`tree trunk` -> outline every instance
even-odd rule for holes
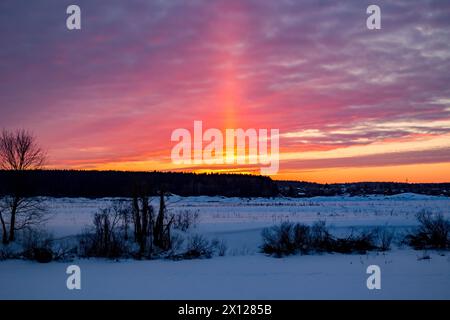
[[[9,243],[8,238],[7,230],[5,222],[1,213],[0,214],[0,220],[2,227],[2,242],[3,244],[7,244]]]
[[[13,201],[13,204],[11,210],[10,230],[9,233],[9,242],[13,242],[15,239],[15,230],[16,216],[19,199],[18,197],[15,197]]]
[[[161,190],[160,195],[160,203],[159,212],[156,221],[154,231],[154,244],[160,248],[164,248],[164,244],[163,242],[164,238],[163,233],[164,235],[164,221],[165,209],[164,194]]]
[[[142,222],[143,242],[143,246],[146,250],[149,234],[149,225],[150,209],[148,201],[148,197],[144,196],[142,198]]]
[[[138,243],[140,243],[141,231],[141,225],[140,210],[137,196],[136,195],[133,199],[133,207],[134,227],[134,231],[135,241]]]

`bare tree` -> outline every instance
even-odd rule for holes
[[[171,226],[174,220],[174,216],[170,217],[166,214],[165,195],[163,191],[160,192],[160,204],[158,214],[154,213],[154,208],[150,205],[148,197],[142,187],[139,191],[135,191],[132,201],[132,221],[134,228],[134,236],[135,242],[139,244],[140,250],[140,254],[149,257],[154,253],[154,249],[164,252],[172,248],[171,237]]]
[[[25,130],[21,130],[11,131],[3,130],[0,136],[0,169],[7,170],[14,172],[14,184],[9,191],[9,194],[3,197],[0,202],[0,220],[2,227],[2,242],[6,244],[15,240],[15,231],[30,227],[42,221],[44,214],[44,209],[41,202],[36,198],[28,197],[24,171],[29,170],[41,169],[43,167],[46,157],[45,153],[37,143],[35,138],[32,134]]]
[[[8,239],[7,226],[5,220],[4,221],[2,210],[3,208],[0,207],[0,220],[2,228],[2,243],[6,244],[8,243]]]
[[[153,253],[153,244],[152,240],[153,234],[154,216],[153,207],[149,203],[148,197],[144,193],[140,196],[134,195],[132,202],[133,221],[134,227],[134,236],[135,242],[139,244],[140,250],[140,254],[143,255],[145,254],[149,256]]]
[[[171,226],[174,220],[173,216],[169,218],[169,221],[166,220],[167,216],[166,214],[165,195],[164,191],[160,190],[160,202],[159,211],[155,223],[153,230],[154,244],[158,247],[164,250],[170,249],[172,245],[171,242]]]

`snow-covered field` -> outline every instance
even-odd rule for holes
[[[198,226],[190,232],[224,240],[228,245],[227,256],[203,260],[177,261],[158,260],[152,261],[125,261],[115,262],[101,259],[79,260],[68,263],[39,264],[27,261],[0,261],[0,299],[30,298],[35,299],[59,298],[64,299],[118,298],[123,299],[450,299],[450,253],[427,252],[431,259],[420,259],[426,253],[403,247],[395,247],[391,252],[360,255],[327,254],[304,256],[295,256],[279,259],[267,257],[259,252],[262,228],[286,221],[309,223],[324,219],[334,233],[346,232],[353,227],[387,226],[397,229],[397,235],[416,225],[415,214],[423,209],[450,217],[450,198],[403,194],[395,196],[339,197],[320,197],[305,199],[278,198],[272,199],[245,199],[214,197],[170,197],[167,208],[172,211],[187,209],[199,211],[200,220]],[[109,204],[112,199],[46,199],[51,216],[46,226],[57,238],[79,233],[91,222],[93,213]],[[71,264],[80,265],[82,272],[82,289],[70,291],[66,288],[66,267]],[[370,265],[378,265],[381,269],[381,290],[368,290],[366,284],[366,268]]]

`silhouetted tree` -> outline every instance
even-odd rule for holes
[[[165,195],[164,191],[160,191],[160,203],[158,215],[155,223],[154,230],[154,244],[158,247],[164,250],[167,250],[171,248],[171,242],[170,229],[174,219],[173,215],[167,223],[166,218],[167,220],[166,214]]]
[[[13,172],[13,179],[11,188],[8,194],[1,199],[0,206],[0,222],[2,225],[2,242],[5,244],[15,240],[15,231],[32,226],[42,220],[44,211],[40,201],[36,198],[27,197],[27,186],[25,178],[24,171],[38,169],[42,168],[45,161],[45,153],[37,143],[35,137],[27,131],[23,130],[12,131],[3,130],[0,136],[0,168],[4,170],[9,170]]]

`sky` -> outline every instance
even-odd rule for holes
[[[357,181],[450,182],[450,2],[426,0],[371,1],[217,0],[148,0],[144,1],[90,0],[1,0],[0,5],[0,127],[9,130],[24,128],[32,132],[48,154],[47,167],[57,169],[152,170],[259,173],[259,166],[177,165],[171,161],[171,133],[178,128],[193,130],[194,120],[202,121],[204,128],[217,128],[223,132],[228,128],[279,129],[280,164],[275,179],[303,180],[328,183]],[[66,7],[75,3],[81,7],[81,30],[67,30],[66,25]],[[381,7],[381,30],[368,30],[366,9],[372,3]]]

